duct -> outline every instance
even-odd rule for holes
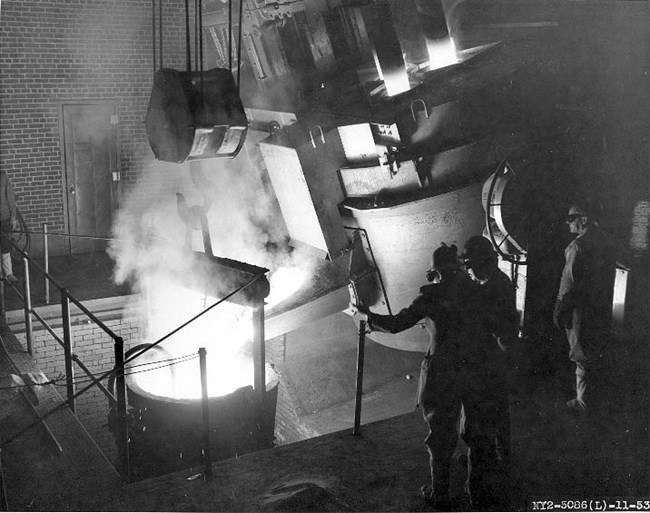
[[[372,47],[378,72],[385,85],[387,94],[393,96],[408,90],[410,86],[402,51],[393,22],[388,2],[384,0],[365,6],[361,10],[364,21]]]
[[[221,157],[235,157],[241,149],[245,140],[247,129],[247,119],[231,71],[218,68],[201,72],[182,72],[167,68],[162,68],[156,72],[145,121],[148,139],[153,152],[158,160],[179,163],[191,160]]]
[[[429,55],[427,50],[426,37],[432,20],[427,19],[422,13],[416,11],[416,6],[417,2],[414,0],[398,0],[400,1],[390,3],[391,13],[397,35],[406,61],[410,64],[421,64],[429,61]],[[428,0],[428,3],[435,3],[431,0]]]
[[[441,0],[415,0],[418,15],[420,18],[425,35],[428,41],[437,41],[449,37],[449,32],[444,9]]]
[[[369,44],[365,25],[361,16],[360,9],[347,6],[340,6],[324,12],[323,19],[328,37],[331,44],[332,52],[340,69],[348,69],[354,67],[362,61],[368,51]]]

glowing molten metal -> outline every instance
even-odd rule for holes
[[[129,376],[129,386],[154,396],[171,400],[198,399],[201,395],[198,349],[205,346],[207,353],[208,393],[212,398],[229,394],[242,387],[254,385],[254,373],[252,351],[253,326],[252,317],[252,308],[224,301],[164,341],[156,347],[134,360],[126,371]],[[144,343],[154,343],[215,303],[216,299],[185,288],[165,276],[151,276],[146,287],[148,327]],[[276,305],[297,291],[305,279],[306,271],[293,267],[279,268],[270,278],[271,292],[267,299],[266,306]],[[267,365],[266,369],[267,385],[276,378],[273,370]]]

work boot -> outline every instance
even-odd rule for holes
[[[2,253],[2,272],[1,274],[8,283],[15,285],[19,283],[19,280],[13,274],[12,262],[10,253]]]
[[[434,511],[447,512],[454,511],[451,500],[448,498],[441,500],[436,500],[435,495],[433,489],[431,485],[423,485],[421,488],[421,495],[425,500],[427,504],[431,505]]]
[[[586,408],[585,404],[583,402],[576,398],[575,398],[566,402],[566,407],[571,411],[581,413],[585,412]]]
[[[8,283],[13,285],[17,285],[20,283],[20,279],[15,276],[16,275],[10,274],[4,278]]]

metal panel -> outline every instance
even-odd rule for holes
[[[340,169],[341,180],[347,198],[375,196],[382,194],[394,194],[421,189],[421,183],[414,164],[411,160],[400,164],[397,173],[393,174],[388,166],[381,165],[366,167],[344,168]]]
[[[296,149],[260,142],[259,147],[268,171],[289,233],[292,238],[327,253],[328,249],[320,224],[309,188],[307,184]]]
[[[305,179],[310,191],[314,205],[327,246],[327,252],[333,259],[344,251],[348,244],[347,236],[344,230],[338,207],[345,198],[339,181],[338,170],[347,162],[337,128],[323,134],[318,127],[313,127],[310,132],[313,137],[306,143],[298,146],[297,151],[303,170]]]
[[[369,123],[342,126],[338,128],[339,135],[344,151],[346,159],[348,163],[362,163],[366,164],[376,162],[378,163],[378,158],[377,149],[371,128]]]
[[[319,126],[314,126],[310,132],[299,126],[295,126],[291,129],[258,145],[267,168],[291,238],[298,242],[306,244],[335,258],[347,248],[348,242],[338,208],[344,197],[339,181],[338,170],[346,162],[345,155],[337,130],[323,133]],[[295,148],[286,146],[286,138],[279,136],[290,135],[291,140],[299,140]]]

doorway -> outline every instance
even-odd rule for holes
[[[101,238],[109,237],[116,200],[115,186],[119,176],[115,127],[117,120],[113,101],[93,101],[61,104],[60,117],[62,124],[62,150],[64,174],[63,178],[66,231],[72,236],[68,238],[67,251],[71,254],[86,253],[104,250],[107,242]]]

